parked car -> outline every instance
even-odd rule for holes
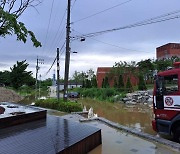
[[[80,96],[78,92],[69,92],[68,95],[69,98],[79,98]]]

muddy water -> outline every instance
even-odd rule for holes
[[[129,127],[133,127],[141,131],[151,134],[157,134],[152,130],[151,121],[153,117],[153,113],[152,108],[146,105],[130,105],[128,106],[123,104],[117,103],[109,103],[101,102],[89,99],[81,99],[83,100],[78,100],[89,109],[91,107],[93,107],[94,111],[94,113],[96,113],[101,117],[107,118],[107,119]]]
[[[88,108],[87,109],[91,108],[89,107],[93,107],[94,111],[94,113],[97,113],[99,117],[100,116],[112,121],[129,127],[133,127],[140,130],[141,131],[151,134],[156,134],[152,129],[151,122],[153,114],[152,108],[146,105],[135,105],[128,106],[123,104],[117,103],[110,103],[102,102],[90,99],[80,99],[81,100],[77,100]],[[30,103],[34,102],[34,96],[30,96],[28,97],[27,97],[23,100],[20,102],[27,105],[28,104],[32,104]],[[59,113],[56,114],[59,115]]]
[[[167,147],[160,144],[151,142],[132,135],[125,133],[125,132],[114,129],[102,123],[98,122],[90,122],[89,125],[92,125],[101,129],[102,137],[102,145],[101,145],[89,152],[89,154],[134,154],[132,153],[141,154],[178,154],[178,152],[174,151],[171,149]]]

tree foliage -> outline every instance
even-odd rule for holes
[[[97,84],[96,75],[95,75],[93,70],[91,69],[87,70],[89,71],[83,72],[84,71],[80,72],[76,71],[74,73],[71,81],[77,83],[81,83],[83,88],[89,88],[93,87],[96,88],[97,86]]]
[[[103,88],[109,88],[109,80],[107,76],[104,78],[104,83]]]
[[[120,74],[118,80],[118,88],[124,88],[124,83],[122,74]]]
[[[143,75],[142,75],[140,72],[139,77],[138,90],[146,90],[147,89],[144,79]]]
[[[126,90],[127,88],[128,92],[132,92],[133,90],[132,83],[131,85],[130,77],[128,77],[126,85]]]
[[[93,88],[97,88],[97,83],[96,76],[94,74],[91,80],[91,84]]]
[[[41,46],[41,44],[36,38],[33,32],[27,29],[24,23],[19,21],[18,22],[19,18],[27,8],[31,6],[34,7],[40,3],[40,0],[1,0],[0,3],[0,37],[5,37],[6,35],[10,35],[14,34],[17,36],[17,40],[22,41],[25,43],[26,43],[28,35],[31,39],[31,42],[32,40],[34,46],[37,47]]]
[[[114,88],[118,88],[118,84],[116,78],[114,78]]]
[[[10,78],[10,72],[8,71],[2,71],[4,72],[0,72],[0,84],[6,86],[10,86],[11,83]]]
[[[32,75],[32,72],[31,71],[27,72],[26,70],[29,64],[26,63],[26,60],[19,62],[17,60],[17,62],[14,66],[9,69],[11,70],[10,77],[11,83],[13,87],[13,88],[17,89],[23,85],[27,85],[31,86],[35,84],[35,80],[34,79],[31,75]]]

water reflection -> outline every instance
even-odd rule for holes
[[[115,129],[111,128],[104,124],[96,121],[97,122],[91,122],[87,124],[90,125],[100,128],[102,132],[102,145],[89,152],[89,154],[124,154],[128,153],[147,154],[170,154],[175,153],[173,154],[179,153],[174,151],[160,144],[151,142],[148,141],[132,135],[122,131]]]
[[[118,122],[118,123],[129,127],[133,127],[136,128],[141,131],[152,134],[156,134],[152,129],[151,122],[153,114],[153,113],[152,109],[145,105],[127,106],[123,104],[117,103],[110,103],[100,102],[93,100],[88,99],[84,99],[79,101],[88,108],[93,107],[94,111],[94,113],[97,113],[99,117],[104,117],[114,122]]]

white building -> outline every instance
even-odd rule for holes
[[[51,97],[57,97],[57,85],[53,86],[48,86],[48,90],[50,98]],[[82,86],[82,84],[70,83],[69,82],[68,89],[78,88],[76,87],[81,88]],[[59,90],[62,91],[64,90],[64,84],[61,83],[59,86]]]

